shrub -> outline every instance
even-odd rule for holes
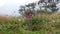
[[[26,29],[32,31],[36,31],[42,29],[44,25],[46,22],[46,20],[42,17],[43,18],[35,16],[29,21],[24,20],[23,22],[23,19],[21,23],[23,23],[21,25]]]

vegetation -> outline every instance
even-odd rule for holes
[[[44,14],[40,17],[39,15],[38,17],[36,16],[33,17],[32,21],[26,21],[26,19],[22,17],[20,17],[21,20],[20,21],[18,20],[20,18],[15,17],[10,17],[12,18],[8,19],[4,17],[0,17],[0,33],[3,34],[60,34],[60,13],[55,13],[50,15],[48,14]],[[2,22],[1,20],[2,18]],[[3,18],[4,18],[4,19],[3,20]],[[29,24],[31,25],[28,25]]]
[[[22,6],[20,7],[19,12],[20,14],[22,14],[22,16],[18,16],[18,17],[6,17],[6,16],[3,17],[3,16],[0,16],[0,34],[60,34],[60,12],[55,12],[57,10],[53,8],[55,11],[52,10],[52,12],[49,11],[49,10],[46,9],[48,8],[48,5],[44,6],[46,8],[42,10],[43,9],[35,10],[35,6],[36,4],[35,3],[32,3],[25,6]],[[38,4],[42,2],[46,2],[43,0],[43,1],[39,1]],[[51,7],[51,5],[49,4],[49,7]],[[54,7],[53,5],[55,4],[52,4],[52,6]],[[49,1],[50,2],[50,1]],[[40,8],[41,8],[41,7]],[[55,7],[56,8],[56,7]],[[26,9],[25,9],[26,8]],[[31,10],[32,9],[32,10]]]
[[[23,6],[20,6],[19,13],[23,15],[25,12],[32,11],[34,14],[37,13],[38,10],[44,10],[40,12],[52,12],[52,13],[56,12],[59,8],[58,9],[56,5],[59,3],[59,0],[41,0],[39,1],[36,3],[31,3],[27,5]],[[37,8],[38,5],[39,8]]]

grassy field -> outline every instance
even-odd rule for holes
[[[23,17],[8,17],[8,18],[5,16],[3,17],[3,16],[0,16],[0,34],[60,34],[60,13],[54,13],[54,14],[51,14],[52,15],[44,14],[44,15],[40,17],[39,15],[37,18],[34,18],[32,19],[32,23],[34,23],[33,25],[30,26],[30,27],[26,26],[26,22],[25,19]],[[29,29],[31,27],[33,28],[32,26],[35,26],[35,21],[36,23],[39,22],[38,24],[36,24],[36,26],[38,25],[38,27],[36,27],[34,29],[38,29],[34,31],[31,31],[31,29],[30,30],[26,30],[26,28]],[[38,21],[36,22],[36,21]],[[39,20],[38,19],[39,19]],[[38,24],[39,24],[39,25]],[[40,27],[40,28],[39,28]]]

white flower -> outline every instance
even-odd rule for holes
[[[18,19],[18,21],[21,21],[21,19]]]

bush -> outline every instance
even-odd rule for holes
[[[44,25],[46,22],[46,20],[42,17],[43,18],[35,16],[29,21],[24,20],[23,22],[23,19],[21,23],[23,24],[21,24],[23,28],[24,28],[31,31],[36,31],[42,29]]]

